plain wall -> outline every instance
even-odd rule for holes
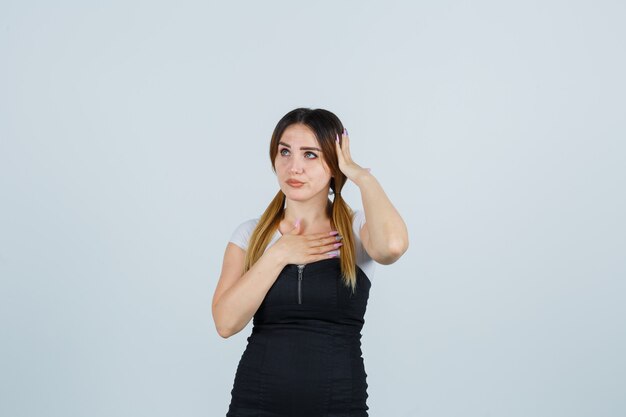
[[[336,113],[349,128],[354,161],[371,169],[409,225],[410,249],[398,263],[376,269],[362,338],[371,416],[484,417],[622,416],[626,414],[626,224],[625,31],[626,7],[619,1],[431,2],[315,1],[219,2],[163,1],[61,2],[3,1],[0,5],[0,413],[6,417],[221,416],[227,412],[235,370],[251,327],[224,341],[215,333],[210,304],[228,237],[240,222],[260,215],[278,188],[268,157],[269,136],[279,118],[294,107],[323,107]],[[357,187],[350,183],[344,194],[354,208],[362,207]]]

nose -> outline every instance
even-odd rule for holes
[[[298,158],[291,158],[291,164],[290,162],[289,172],[292,174],[300,174],[303,172],[303,168],[302,163]]]

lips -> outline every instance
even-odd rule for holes
[[[291,186],[294,187],[298,188],[302,186],[305,183],[296,180],[290,179],[291,180],[287,180],[286,183]]]

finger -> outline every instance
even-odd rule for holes
[[[347,130],[345,128],[344,131],[342,135],[342,141],[343,145],[342,147],[345,154],[346,159],[351,160],[350,146],[350,142]]]
[[[335,237],[339,235],[339,231],[333,230],[335,231],[328,232],[316,233],[308,235],[305,236],[310,240],[322,239],[328,237]]]
[[[342,237],[338,235],[337,236],[325,237],[320,239],[310,240],[309,243],[311,248],[317,248],[317,249],[331,246],[335,246],[338,247],[342,245],[337,245],[337,244],[342,242],[343,237]]]
[[[320,254],[322,255],[318,255],[312,256],[308,258],[307,259],[306,263],[311,263],[319,261],[337,258],[340,254]]]
[[[327,242],[324,244],[312,246],[308,246],[307,253],[310,255],[317,255],[329,253],[329,252],[339,250],[343,247],[343,242],[339,242],[335,241],[336,242]]]
[[[339,257],[340,255],[339,251],[338,250],[336,251],[332,251],[320,254],[313,255],[309,257],[308,256],[307,263],[310,263],[318,261],[327,259],[331,259]]]
[[[344,157],[342,148],[340,143],[339,142],[339,137],[337,133],[336,138],[336,151],[338,159],[339,162],[342,163],[344,162]]]
[[[316,253],[326,247],[334,244],[339,242],[336,239],[332,238],[332,240],[327,237],[326,237],[319,239],[309,240],[308,245],[310,249]]]
[[[319,254],[328,253],[332,251],[338,250],[343,246],[343,242],[331,242],[333,243],[328,243],[311,249],[314,251],[310,253],[316,254]]]
[[[321,253],[329,253],[335,251],[339,252],[339,251],[343,244],[342,242],[338,242],[334,243],[324,246]]]

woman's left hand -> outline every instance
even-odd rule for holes
[[[360,176],[368,174],[370,170],[360,166],[353,161],[350,154],[349,137],[345,128],[341,140],[341,145],[339,142],[339,137],[337,134],[336,148],[337,150],[338,162],[340,170],[352,181],[356,183]]]

